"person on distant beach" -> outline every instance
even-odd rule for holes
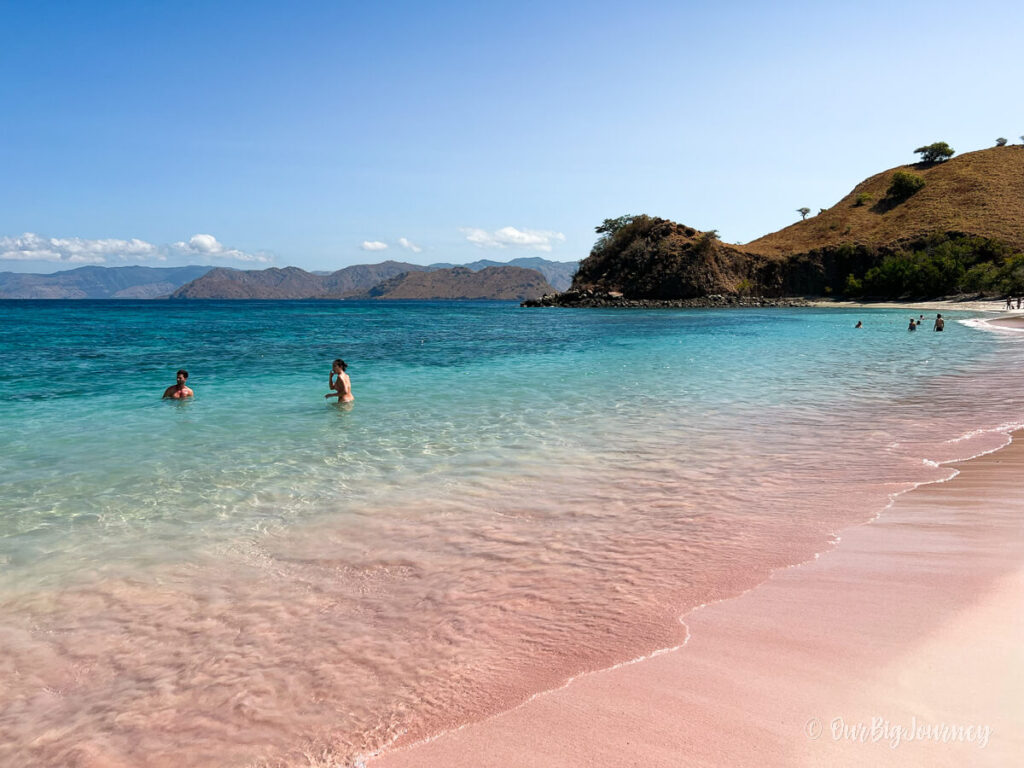
[[[862,322],[860,321],[858,321],[855,326],[855,329],[859,329],[862,328]]]
[[[944,330],[944,321],[941,314],[937,314],[936,320],[934,326],[934,331],[940,332]]]
[[[915,331],[917,326],[917,323],[914,318],[910,318],[909,327],[908,326],[908,331]]]
[[[1013,309],[1012,297],[1011,296],[1007,296],[1006,300],[1006,304],[1004,308],[1008,310]],[[1018,304],[1018,309],[1019,307],[1019,302]]]
[[[166,388],[162,398],[181,399],[195,396],[193,390],[188,387],[186,383],[189,375],[187,370],[181,369],[176,372],[176,384]]]
[[[351,391],[351,384],[350,379],[346,372],[347,365],[342,359],[337,359],[333,361],[332,368],[329,378],[329,388],[336,391],[326,394],[325,398],[337,397],[339,403],[353,402],[354,398]]]
[[[1021,307],[1022,297],[1018,296],[1016,304],[1016,309],[1021,309]]]

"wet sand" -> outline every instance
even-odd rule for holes
[[[1024,315],[1020,315],[1016,316],[1012,315],[987,320],[990,324],[1009,328],[1019,329],[1024,328]]]
[[[1024,533],[1024,431],[1010,447],[948,468],[961,473],[947,482],[922,486],[901,496],[876,521],[844,531],[836,547],[807,563],[777,572],[769,580],[742,595],[695,610],[683,618],[691,635],[683,647],[611,669],[586,675],[557,690],[541,694],[512,710],[417,744],[402,746],[372,762],[373,768],[438,765],[507,768],[549,766],[805,765],[998,766],[1024,763]]]

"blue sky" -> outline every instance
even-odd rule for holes
[[[269,265],[329,269],[390,258],[421,263],[536,256],[569,261],[586,257],[601,219],[632,213],[659,215],[703,229],[718,229],[724,241],[745,242],[797,220],[797,207],[829,207],[869,174],[915,160],[914,147],[942,139],[961,152],[992,146],[999,135],[1019,144],[1024,124],[1019,46],[1024,10],[1018,3],[866,2],[859,3],[501,2],[480,3],[0,2],[0,270],[51,272],[88,263],[166,265],[212,263],[251,268]]]

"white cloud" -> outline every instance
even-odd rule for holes
[[[361,249],[368,251],[380,251],[385,250],[389,247],[386,243],[379,241],[364,241],[361,245]]]
[[[252,262],[270,262],[272,258],[261,254],[253,254],[225,247],[211,235],[203,234],[194,235],[189,241],[160,246],[135,238],[128,240],[117,239],[51,238],[32,233],[26,233],[18,237],[0,237],[0,260],[43,261],[67,264],[109,264],[136,263],[152,260],[164,262],[170,257],[186,258],[223,259]]]
[[[553,241],[565,241],[565,235],[559,232],[540,230],[519,229],[509,226],[491,232],[478,228],[460,228],[468,241],[480,247],[487,248],[495,248],[516,247],[551,252]]]
[[[186,242],[180,241],[170,245],[171,249],[182,256],[221,259],[229,259],[239,261],[269,263],[273,259],[264,254],[246,252],[236,249],[228,248],[219,242],[214,236],[207,234],[195,234]]]
[[[423,250],[421,247],[413,243],[406,238],[401,236],[398,241],[401,246],[415,253],[419,253]]]
[[[141,240],[65,238],[49,238],[33,233],[25,233],[19,237],[0,237],[0,260],[46,261],[73,264],[103,264],[111,260],[120,261],[142,261],[150,259],[163,260],[165,257],[156,246]]]

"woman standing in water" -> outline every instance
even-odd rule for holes
[[[354,398],[351,391],[351,384],[350,379],[346,372],[347,365],[342,359],[337,359],[333,361],[332,368],[329,378],[329,388],[334,391],[325,395],[325,398],[337,397],[339,403],[353,402]]]

